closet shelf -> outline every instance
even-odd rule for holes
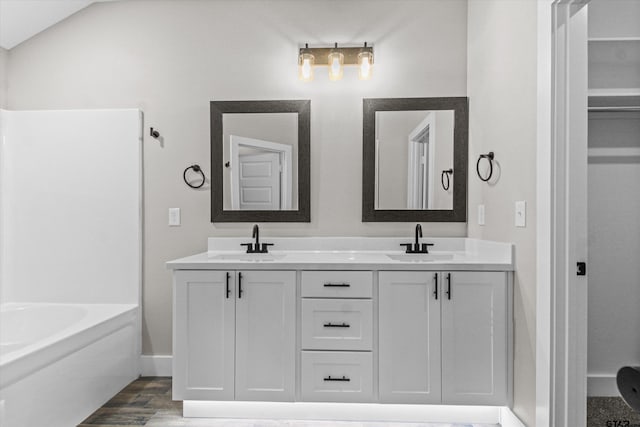
[[[617,147],[613,148],[588,148],[588,158],[635,158],[640,159],[640,147]]]
[[[640,37],[596,37],[592,38],[589,38],[588,41],[589,43],[608,42],[633,42],[640,41]]]
[[[588,95],[591,99],[591,97],[640,97],[640,88],[590,88],[588,91]]]

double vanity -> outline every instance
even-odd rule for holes
[[[168,262],[174,276],[173,339],[173,400],[184,400],[184,416],[207,416],[220,417],[251,416],[251,410],[231,405],[240,402],[290,402],[254,409],[257,415],[301,417],[294,411],[304,402],[365,403],[378,405],[355,405],[373,412],[391,404],[415,404],[512,406],[512,287],[514,262],[512,245],[464,238],[432,238],[429,253],[407,253],[401,245],[412,239],[396,238],[269,238],[269,253],[248,253],[242,245],[247,238],[209,238],[207,252]],[[339,412],[342,419],[367,417]]]

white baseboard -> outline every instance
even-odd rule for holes
[[[587,380],[587,396],[620,396],[617,386],[616,379],[616,375],[588,375]]]
[[[517,417],[512,411],[512,410],[506,407],[502,407],[500,413],[500,427],[525,427],[524,423],[519,419]]]
[[[168,355],[141,355],[141,376],[159,376],[168,377],[172,376],[172,356]]]

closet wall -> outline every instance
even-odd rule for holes
[[[640,0],[593,0],[589,5],[589,162],[588,168],[589,278],[588,394],[594,396],[619,396],[614,378],[620,366],[640,366],[640,18]]]

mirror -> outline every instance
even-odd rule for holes
[[[309,168],[310,158],[310,100],[287,100],[283,101],[211,101],[211,161],[212,167],[211,222],[310,222]]]
[[[363,109],[363,221],[466,222],[468,126],[468,101],[466,97],[444,98],[404,98],[364,99]]]

